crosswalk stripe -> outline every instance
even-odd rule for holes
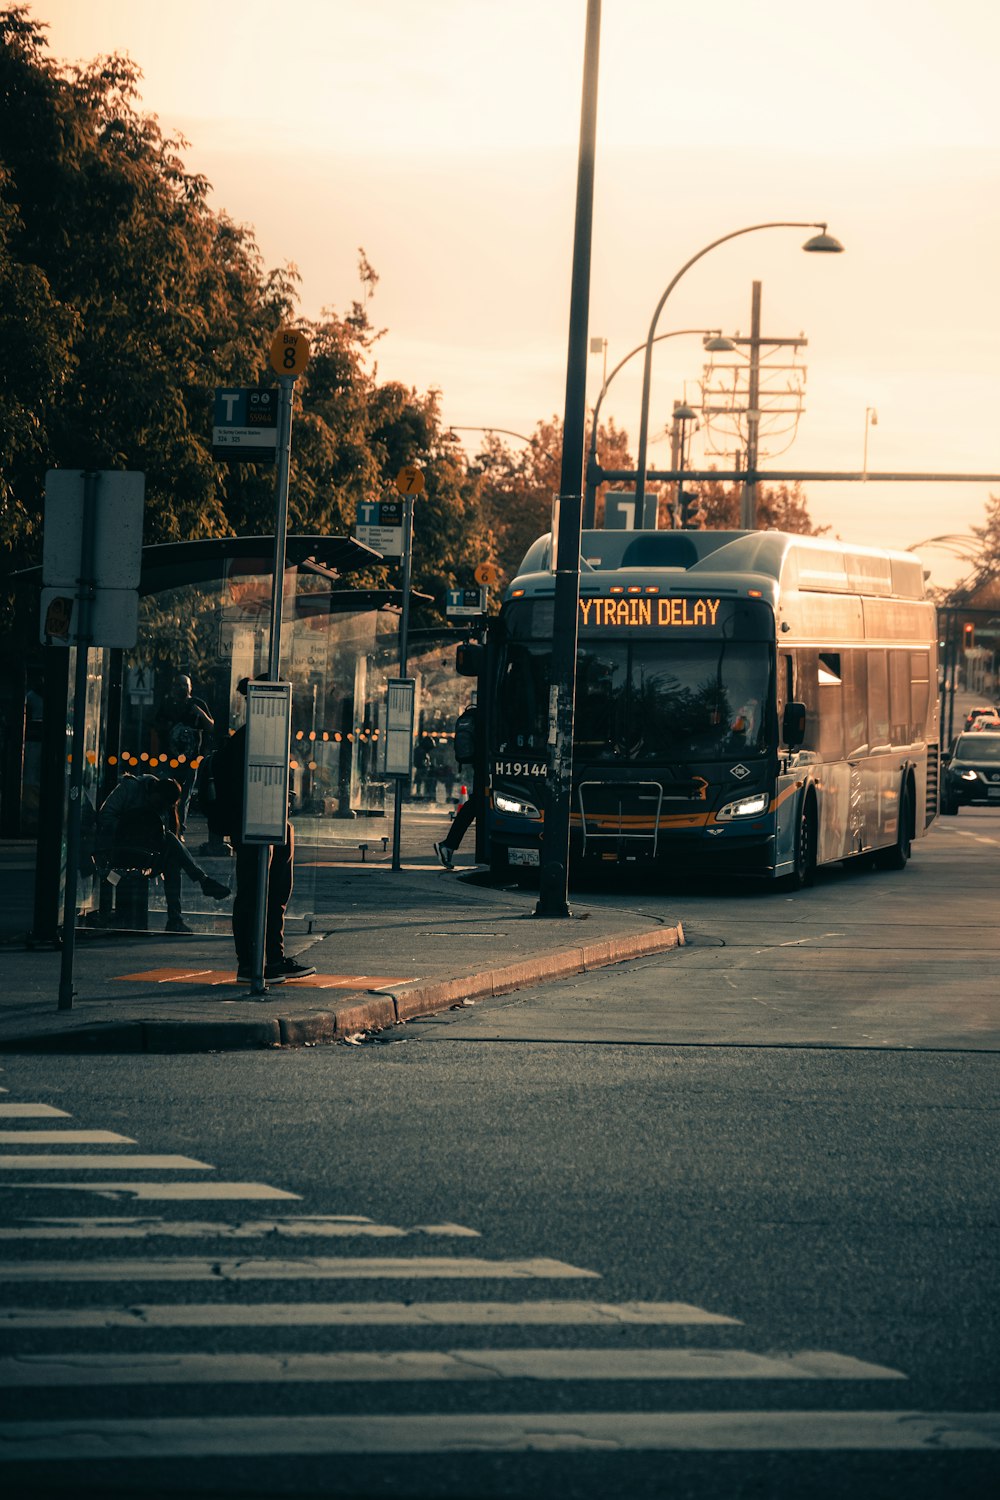
[[[98,1154],[92,1155],[51,1153],[45,1154],[0,1155],[0,1170],[118,1170],[125,1168],[132,1170],[214,1170],[212,1165],[181,1155],[154,1155]]]
[[[522,1379],[548,1381],[599,1380],[905,1380],[902,1372],[831,1352],[819,1351],[769,1355],[734,1349],[702,1350],[689,1348],[624,1350],[539,1348],[431,1351],[235,1354],[49,1354],[0,1359],[0,1387],[29,1388],[67,1386],[243,1383],[473,1381]]]
[[[290,1456],[347,1454],[368,1455],[475,1452],[672,1451],[906,1451],[938,1454],[969,1450],[1000,1451],[1000,1412],[923,1412],[915,1410],[786,1411],[728,1410],[708,1412],[578,1412],[419,1416],[293,1416],[17,1422],[0,1424],[0,1462],[175,1458]]]
[[[97,1307],[58,1309],[14,1307],[0,1308],[0,1327],[10,1330],[33,1329],[227,1327],[331,1327],[404,1326],[422,1327],[463,1326],[504,1327],[556,1326],[601,1327],[711,1325],[741,1326],[738,1320],[681,1302],[629,1302],[617,1303],[542,1299],[518,1302],[382,1302],[191,1304],[135,1304],[124,1307]]]
[[[0,1102],[0,1118],[72,1118],[67,1112],[45,1104],[35,1103],[22,1103]]]
[[[426,1256],[422,1257],[365,1257],[231,1260],[183,1258],[169,1259],[141,1258],[86,1262],[36,1261],[19,1265],[0,1265],[0,1282],[198,1280],[227,1281],[301,1279],[531,1279],[598,1278],[598,1273],[544,1257],[502,1260]]]
[[[260,1183],[220,1182],[47,1182],[18,1182],[15,1190],[40,1190],[62,1192],[88,1192],[111,1198],[125,1197],[153,1201],[182,1201],[289,1200],[299,1200],[300,1195]],[[11,1184],[6,1184],[7,1191],[11,1191]]]
[[[280,1238],[343,1237],[401,1238],[419,1234],[463,1238],[480,1237],[477,1231],[455,1224],[421,1225],[405,1228],[381,1224],[356,1216],[304,1216],[284,1219],[270,1219],[235,1223],[132,1218],[68,1218],[27,1220],[19,1228],[0,1228],[0,1240],[65,1240],[183,1238],[189,1237],[231,1239],[271,1236]]]
[[[134,1139],[115,1132],[95,1129],[18,1129],[0,1129],[0,1145],[23,1145],[54,1144],[58,1145],[137,1144]]]

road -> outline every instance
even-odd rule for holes
[[[1000,1471],[997,1190],[1000,1015],[1000,810],[971,810],[938,824],[903,874],[828,872],[801,894],[679,885],[668,895],[691,940],[683,950],[412,1024],[362,1046],[195,1057],[11,1057],[0,1075],[0,1320],[5,1324],[0,1464],[14,1494],[444,1496],[841,1496],[976,1497],[996,1494]],[[662,892],[588,891],[586,900],[655,909]]]

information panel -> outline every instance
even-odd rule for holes
[[[275,459],[278,417],[278,390],[269,386],[243,389],[216,389],[214,403],[212,449],[213,457],[231,462],[273,463]]]
[[[248,682],[247,690],[246,775],[242,838],[245,843],[284,844],[288,807],[292,688],[290,683]]]
[[[411,678],[388,680],[386,687],[385,757],[385,774],[408,778],[412,773],[412,761],[415,693],[415,680]]]

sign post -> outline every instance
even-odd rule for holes
[[[403,498],[402,606],[400,623],[398,680],[401,682],[407,678],[411,564],[414,496],[422,494],[425,486],[424,474],[421,469],[413,465],[407,465],[399,469],[394,485]],[[401,871],[400,847],[401,833],[402,797],[405,780],[397,775],[393,822],[393,850],[391,867],[393,871]]]
[[[75,929],[80,859],[89,653],[91,646],[127,647],[136,644],[138,587],[141,564],[144,475],[136,472],[52,470],[47,472],[44,525],[41,639],[45,644],[76,646],[66,851],[66,866],[58,1010],[72,1010],[74,994]]]
[[[275,530],[268,671],[269,685],[280,687],[281,694],[255,701],[255,711],[262,715],[260,723],[270,714],[272,731],[280,697],[287,703],[284,722],[290,736],[291,686],[279,683],[284,572],[285,568],[293,393],[295,380],[307,366],[310,349],[304,333],[282,328],[274,336],[269,351],[271,367],[279,376],[275,506]],[[282,790],[276,792],[273,758],[253,765],[261,794],[268,788],[267,825],[261,820],[261,844],[258,855],[256,918],[250,997],[260,997],[268,993],[264,975],[268,877],[272,844],[285,842],[287,830],[288,782],[288,742],[284,749],[284,773]],[[247,766],[245,819],[250,809],[251,743],[251,685],[247,688]],[[278,826],[273,816],[278,801],[283,796],[280,837],[265,836]],[[273,737],[269,731],[264,738],[270,747]]]

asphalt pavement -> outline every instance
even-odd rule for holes
[[[286,925],[286,952],[317,968],[314,976],[271,987],[263,998],[250,998],[249,986],[237,984],[227,902],[190,920],[200,928],[188,936],[165,933],[162,912],[150,910],[150,931],[128,932],[86,926],[77,930],[72,1009],[58,1009],[61,952],[29,942],[35,849],[33,841],[0,842],[0,1051],[147,1052],[223,1051],[339,1042],[538,983],[662,951],[684,942],[680,919],[665,905],[661,915],[629,909],[627,898],[613,905],[573,901],[568,919],[536,918],[537,893],[529,889],[494,887],[470,851],[461,850],[453,872],[442,869],[432,847],[447,831],[447,814],[418,808],[404,813],[399,870],[393,870],[388,826],[334,835],[307,819],[297,824],[296,889]],[[226,861],[205,861],[212,874],[227,878]]]

